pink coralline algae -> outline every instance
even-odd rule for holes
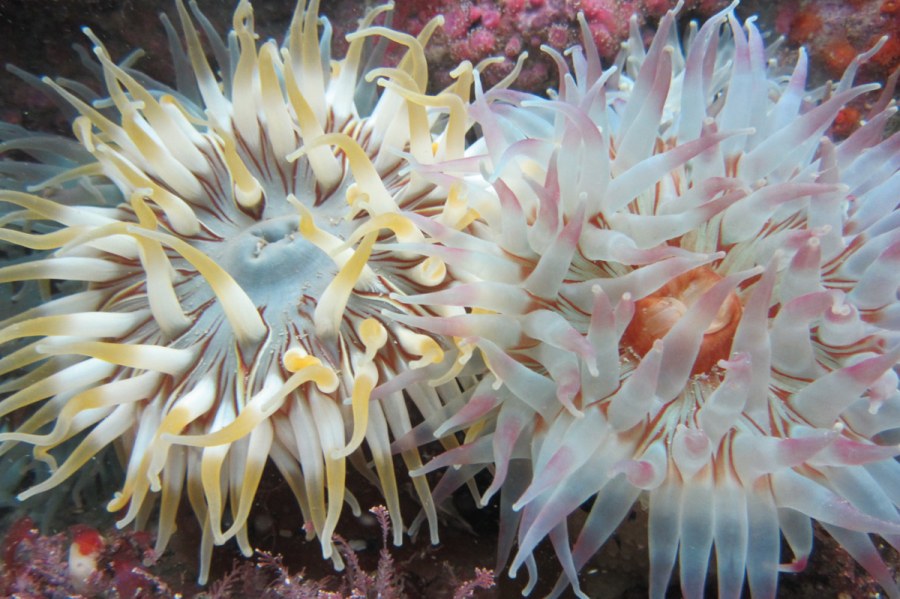
[[[398,1],[394,24],[415,34],[435,15],[444,15],[444,26],[435,36],[427,51],[430,64],[437,74],[434,81],[440,88],[451,82],[448,73],[463,60],[476,64],[485,59],[498,57],[500,62],[488,69],[484,76],[486,85],[495,83],[512,70],[519,55],[526,50],[530,57],[516,83],[516,88],[542,92],[552,81],[554,70],[551,59],[539,49],[545,45],[560,51],[580,42],[577,14],[582,13],[601,56],[610,60],[617,55],[620,44],[629,36],[629,20],[636,14],[639,23],[659,18],[677,3],[671,0],[497,0],[440,0],[436,2],[425,0]],[[722,0],[688,0],[683,9],[699,16],[708,16],[726,3]]]

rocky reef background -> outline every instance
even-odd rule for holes
[[[506,74],[522,50],[531,54],[517,87],[540,93],[551,84],[554,71],[538,50],[541,43],[562,49],[578,41],[577,14],[581,10],[604,57],[612,58],[628,32],[628,15],[636,11],[648,32],[675,2],[656,0],[398,0],[392,26],[415,34],[434,14],[445,13],[445,25],[428,47],[432,85],[437,89],[449,82],[449,71],[462,60],[478,61],[492,55],[505,59],[486,74],[488,84]],[[91,27],[118,60],[137,47],[145,53],[136,66],[163,83],[173,79],[167,43],[157,16],[163,11],[173,15],[173,0],[0,0],[0,60],[30,73],[91,82],[79,53],[90,54],[81,27]],[[759,14],[760,29],[786,38],[785,53],[806,44],[814,67],[813,85],[840,74],[850,61],[886,33],[900,31],[900,0],[749,0],[740,7],[744,15]],[[477,567],[492,568],[495,560],[496,509],[476,510],[471,498],[460,495],[443,525],[441,546],[432,548],[424,537],[391,551],[393,564],[409,595],[452,596]],[[162,584],[159,596],[179,592],[192,597],[203,590],[193,585],[197,535],[190,532],[194,520],[184,517],[175,547],[153,563],[140,554],[141,541],[115,535],[112,518],[99,503],[67,511],[36,538],[11,509],[0,510],[0,537],[6,537],[1,556],[6,574],[22,566],[16,553],[22,540],[47,539],[42,550],[62,551],[76,541],[81,525],[99,531],[106,540],[121,539],[122,554],[110,553],[103,567],[111,567],[116,555],[134,555],[141,568]],[[317,542],[303,542],[299,513],[276,473],[266,477],[255,511],[254,543],[275,555],[281,555],[287,572],[305,571],[309,581],[333,575],[329,563],[322,561]],[[622,598],[647,596],[646,514],[639,506],[584,572],[584,590],[593,595]],[[816,550],[805,573],[780,578],[782,597],[877,597],[880,591],[859,566],[825,535],[816,533]],[[0,73],[0,120],[35,130],[70,135],[72,109],[3,69]],[[374,515],[355,520],[348,515],[338,528],[360,559],[364,572],[378,569],[382,532]],[[254,0],[256,24],[261,39],[282,37],[295,6],[286,0]],[[354,0],[322,0],[321,11],[334,24],[336,53],[341,54],[343,34],[352,30],[368,3]],[[891,39],[860,73],[863,79],[883,81],[900,66],[900,38]],[[204,12],[220,31],[229,29],[233,2],[200,2]],[[496,588],[476,591],[476,597],[518,597],[522,583],[498,571]],[[549,549],[538,552],[539,569],[546,577],[534,592],[537,597],[552,586],[558,566]],[[225,580],[239,554],[232,544],[217,549],[214,579]],[[688,17],[703,18],[728,3],[723,0],[687,0],[684,11]],[[835,124],[834,135],[845,135],[858,123],[862,110],[844,114],[845,122]],[[354,488],[363,506],[376,505],[378,497],[359,485]],[[900,562],[895,552],[888,553],[895,571]],[[405,510],[411,515],[416,509],[411,500]]]

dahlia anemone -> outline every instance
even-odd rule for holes
[[[702,597],[714,546],[719,597],[738,597],[746,581],[754,597],[774,597],[779,571],[802,571],[812,548],[814,519],[894,597],[900,592],[870,536],[873,532],[900,549],[900,466],[890,432],[900,428],[900,398],[896,368],[900,352],[899,135],[885,136],[892,90],[871,96],[877,85],[853,85],[856,70],[876,49],[856,59],[839,82],[812,92],[805,91],[807,59],[802,49],[790,74],[766,48],[752,19],[741,25],[734,15],[736,3],[678,41],[673,10],[666,15],[647,50],[636,30],[613,68],[603,69],[589,34],[566,58],[546,47],[560,68],[560,89],[544,99],[505,90],[477,91],[470,111],[484,133],[485,154],[423,171],[457,179],[478,201],[480,218],[464,229],[411,216],[430,241],[415,247],[424,255],[443,260],[460,284],[400,300],[423,308],[464,307],[467,313],[443,318],[398,313],[395,320],[455,338],[461,360],[476,352],[488,369],[466,404],[441,423],[397,442],[401,448],[427,437],[465,431],[465,444],[436,458],[414,475],[450,466],[435,491],[437,501],[487,466],[494,476],[480,503],[501,491],[501,567],[512,551],[511,576],[525,563],[534,584],[534,548],[548,536],[564,571],[552,594],[560,595],[570,584],[581,597],[578,572],[608,539],[638,500],[647,501],[651,597],[664,597],[676,559],[683,596]],[[843,106],[866,93],[873,109],[865,125],[839,144],[822,137]],[[590,512],[571,543],[567,516],[586,505]],[[793,555],[781,556],[782,539]]]
[[[15,414],[18,429],[0,434],[0,453],[20,443],[32,444],[34,457],[49,464],[52,475],[18,495],[22,500],[55,488],[112,443],[126,462],[125,481],[107,509],[120,513],[119,526],[145,524],[158,504],[158,552],[172,536],[183,489],[202,530],[200,580],[206,580],[213,546],[234,537],[245,555],[251,553],[247,522],[264,467],[269,458],[287,481],[326,557],[341,565],[331,540],[345,501],[358,513],[356,501],[345,488],[346,459],[382,488],[399,544],[404,529],[389,440],[460,393],[457,381],[429,386],[447,349],[441,340],[385,317],[384,313],[437,314],[394,299],[443,285],[446,272],[442,261],[394,249],[394,245],[424,239],[412,215],[456,227],[458,216],[438,189],[408,171],[405,152],[422,164],[462,157],[472,67],[459,69],[458,83],[435,98],[424,97],[428,74],[422,50],[439,19],[414,37],[372,24],[390,5],[372,10],[350,37],[345,59],[330,59],[331,26],[318,16],[318,0],[298,3],[284,46],[256,43],[250,2],[239,2],[226,43],[192,3],[193,18],[180,0],[176,1],[184,42],[164,17],[179,82],[176,91],[116,62],[88,29],[108,97],[88,97],[81,85],[43,80],[79,112],[73,127],[84,161],[26,190],[0,190],[0,201],[14,208],[2,213],[0,241],[34,250],[26,260],[0,268],[0,283],[38,281],[55,293],[44,303],[0,322],[2,416]],[[376,36],[407,48],[398,66],[363,72],[364,45]],[[71,197],[80,187],[116,186],[121,198],[112,205],[87,193],[80,204]],[[412,481],[436,535],[436,515],[425,478]],[[3,147],[36,154],[35,144],[18,138]],[[199,22],[218,65],[208,62],[195,22]],[[409,468],[422,466],[414,448],[401,456]],[[80,282],[78,290],[61,294],[58,282]]]

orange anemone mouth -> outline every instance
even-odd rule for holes
[[[657,291],[636,302],[634,316],[624,334],[623,342],[642,357],[650,350],[656,340],[662,339],[704,293],[723,278],[708,266],[701,266],[675,277]],[[743,307],[736,293],[732,291],[720,307],[715,317],[705,331],[691,374],[695,375],[709,372],[720,360],[729,358],[732,341],[741,318]]]

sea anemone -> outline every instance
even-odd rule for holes
[[[466,443],[437,457],[415,475],[450,466],[434,492],[438,501],[487,466],[494,477],[480,503],[501,492],[501,567],[516,545],[510,574],[526,564],[534,585],[534,549],[549,537],[563,570],[552,595],[571,587],[581,596],[578,573],[640,500],[649,509],[649,596],[664,597],[676,561],[683,596],[703,596],[713,546],[719,597],[738,597],[746,581],[754,598],[775,596],[779,571],[802,571],[811,551],[814,519],[894,597],[900,591],[872,541],[873,532],[900,549],[900,469],[896,432],[900,427],[900,397],[895,369],[900,357],[900,212],[898,206],[900,135],[886,136],[892,90],[852,83],[857,69],[878,47],[855,60],[838,83],[806,91],[807,57],[801,49],[791,72],[782,66],[777,49],[768,52],[752,19],[741,24],[734,15],[735,4],[678,40],[674,10],[666,15],[648,49],[636,28],[614,67],[604,70],[589,36],[566,57],[546,47],[560,68],[559,89],[545,99],[506,90],[478,91],[470,110],[484,134],[484,155],[423,169],[435,177],[454,177],[477,205],[480,218],[464,229],[410,216],[429,239],[414,249],[445,262],[458,285],[398,300],[424,308],[463,307],[467,313],[443,318],[397,313],[395,320],[453,338],[463,359],[482,356],[488,371],[465,404],[450,405],[446,420],[399,441],[397,446],[464,431]],[[866,123],[839,144],[823,136],[842,107],[854,100],[871,102]],[[590,511],[571,543],[567,517],[582,506]]]
[[[416,38],[372,23],[390,7],[374,8],[350,37],[345,59],[330,59],[331,30],[314,0],[297,4],[285,44],[256,43],[251,3],[240,1],[226,42],[192,3],[193,18],[180,0],[176,1],[184,41],[164,17],[178,80],[176,91],[113,59],[89,29],[105,90],[98,96],[79,83],[43,81],[80,113],[73,123],[81,162],[26,190],[0,190],[1,241],[33,252],[18,263],[0,268],[0,283],[40,282],[48,300],[0,321],[2,416],[12,415],[17,427],[0,435],[2,453],[21,443],[32,445],[34,457],[47,463],[53,474],[19,494],[21,500],[55,488],[111,443],[126,463],[125,481],[107,508],[120,514],[119,525],[144,525],[158,505],[158,552],[172,536],[183,489],[202,530],[200,580],[206,580],[213,546],[235,537],[243,553],[251,554],[247,522],[264,467],[270,459],[295,494],[310,532],[320,539],[323,555],[341,565],[331,540],[345,501],[358,513],[356,501],[345,487],[345,464],[348,459],[382,489],[399,544],[404,530],[389,440],[460,393],[457,381],[429,386],[448,348],[444,342],[384,314],[437,315],[396,299],[444,285],[446,271],[441,260],[393,249],[395,245],[424,239],[411,215],[457,227],[463,217],[441,191],[409,171],[407,154],[423,165],[462,157],[472,67],[459,69],[457,83],[440,95],[426,98],[427,70],[422,47],[441,20],[435,18]],[[378,59],[377,38],[407,48],[397,67],[363,71],[363,59]],[[2,146],[44,158],[54,145],[19,137]],[[412,480],[436,536],[436,516],[425,478]],[[401,455],[409,468],[422,466],[417,450]],[[217,65],[209,63],[195,22],[199,23]],[[89,191],[117,187],[117,202]]]

